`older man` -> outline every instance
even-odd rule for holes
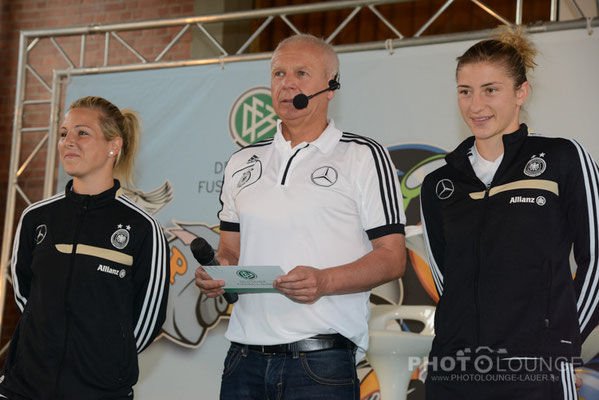
[[[219,214],[221,234],[217,257],[222,265],[280,265],[286,274],[275,281],[273,286],[281,293],[243,294],[234,307],[226,336],[232,343],[226,358],[221,387],[221,399],[359,399],[359,382],[355,371],[356,350],[362,356],[368,345],[369,289],[402,276],[405,266],[404,215],[396,172],[386,150],[372,139],[340,131],[327,116],[328,104],[336,94],[331,90],[310,99],[307,107],[298,110],[292,99],[299,94],[310,95],[337,85],[328,83],[338,76],[339,61],[333,49],[321,40],[309,35],[296,35],[281,41],[271,60],[271,90],[273,106],[280,119],[275,137],[244,148],[233,155],[226,168],[221,198],[223,206]],[[213,297],[223,294],[224,281],[212,280],[200,267],[196,273],[196,283],[205,295]]]

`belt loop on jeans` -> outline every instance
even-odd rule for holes
[[[292,358],[295,359],[299,358],[299,354],[297,342],[295,342],[289,344],[289,348],[292,354]]]

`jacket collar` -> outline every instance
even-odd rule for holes
[[[504,170],[510,165],[516,157],[528,134],[528,127],[523,122],[516,131],[502,136],[504,148],[504,157],[494,177],[501,176]],[[468,158],[468,154],[475,141],[475,137],[471,136],[465,140],[453,151],[447,154],[446,159],[447,164],[459,170],[476,179],[476,175]],[[495,177],[492,182],[495,183],[496,179]]]
[[[71,180],[65,185],[65,197],[77,205],[83,207],[87,207],[88,209],[100,207],[108,203],[113,199],[118,196],[117,192],[120,188],[120,182],[116,179],[114,179],[114,185],[109,189],[96,195],[85,195],[76,193],[72,190],[73,180]]]

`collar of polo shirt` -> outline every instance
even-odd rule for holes
[[[309,144],[315,146],[321,153],[326,154],[332,151],[342,136],[342,132],[335,128],[334,120],[327,117],[327,127],[317,139]],[[277,147],[290,145],[288,141],[286,141],[282,134],[282,128],[281,126],[282,122],[279,118],[277,122],[277,131],[274,138],[274,142]]]

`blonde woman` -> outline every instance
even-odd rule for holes
[[[23,399],[131,399],[138,376],[137,354],[147,347],[159,332],[165,317],[169,274],[169,248],[158,222],[119,191],[120,183],[114,176],[130,179],[139,139],[139,124],[136,114],[129,110],[120,110],[107,100],[97,97],[86,97],[73,102],[60,125],[58,148],[63,168],[73,179],[67,183],[65,192],[31,205],[23,213],[16,232],[11,266],[15,299],[22,315],[11,342],[0,383],[0,398]]]

